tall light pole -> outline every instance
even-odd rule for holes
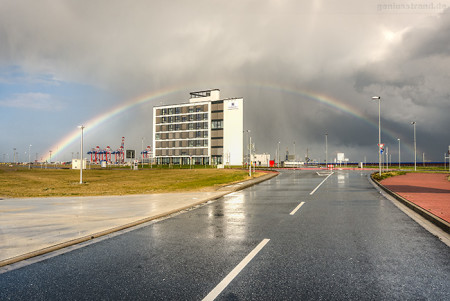
[[[13,162],[15,165],[16,159],[15,158],[16,152],[16,148],[13,148],[14,153],[13,154]]]
[[[389,150],[387,146],[386,148],[386,172],[388,172],[389,166]]]
[[[379,96],[374,96],[373,95],[372,100],[378,100],[378,110],[379,116],[378,120],[379,128],[378,146],[379,164],[379,174],[381,177],[381,97]]]
[[[412,124],[410,125],[413,125],[414,131],[414,162],[415,172],[417,169],[416,152],[417,152],[416,147],[416,122],[414,121],[410,123]]]
[[[296,155],[295,148],[295,141],[293,142],[294,148],[294,163],[296,161],[295,157],[296,157],[295,153]]]
[[[278,152],[277,150],[278,158],[278,166],[277,166],[279,169],[280,161],[280,140],[278,143]]]
[[[399,150],[399,156],[398,154],[399,160],[398,158],[399,171],[401,168],[401,149],[400,145],[401,141],[399,137],[397,140],[398,140]]]
[[[141,168],[143,169],[144,154],[143,143],[144,139],[142,136],[141,147],[142,153],[142,157]]]
[[[326,156],[325,157],[325,168],[329,167],[328,166],[328,152],[327,141],[328,133],[326,133],[325,136],[325,140],[326,144],[325,151]]]
[[[83,135],[84,125],[81,125],[77,127],[81,129],[81,136],[80,153],[80,184],[84,183],[83,182],[82,178],[83,176]]]
[[[250,153],[250,132],[251,132],[248,128],[245,132],[247,133],[249,139],[247,140],[249,141],[248,146],[248,154]],[[247,161],[249,165],[250,163],[250,155],[248,155],[248,161]]]
[[[249,138],[249,177],[251,177],[251,167],[252,163],[251,156],[252,150],[251,139],[251,135]]]
[[[31,152],[31,146],[32,146],[30,143],[29,148],[29,161],[28,159],[29,163],[28,165],[30,166],[28,166],[30,170],[31,168],[31,156],[30,158]]]

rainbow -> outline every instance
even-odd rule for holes
[[[285,92],[289,93],[296,96],[300,96],[301,98],[320,103],[355,117],[378,129],[378,123],[369,119],[363,114],[354,108],[343,102],[330,96],[313,91],[303,89],[301,90],[286,86],[276,85],[269,83],[246,83],[246,85],[239,84],[231,85],[228,83],[224,85],[230,86],[253,87]],[[183,88],[177,87],[163,89],[156,91],[134,98],[123,103],[110,110],[99,115],[84,123],[85,128],[85,132],[91,131],[112,118],[130,109],[153,100],[184,90]],[[54,157],[60,154],[69,146],[79,140],[80,136],[80,130],[75,129],[51,148],[58,150],[53,152]],[[382,136],[388,135],[393,140],[397,140],[398,135],[390,130],[382,127]],[[402,143],[409,151],[413,152],[410,144]],[[44,161],[49,161],[50,155],[44,157]]]
[[[85,133],[91,131],[112,118],[119,115],[124,112],[132,108],[148,102],[171,94],[181,90],[182,89],[176,88],[169,89],[163,89],[156,91],[134,98],[123,103],[115,107],[110,110],[99,115],[83,123]],[[52,151],[52,156],[55,157],[62,153],[66,148],[80,139],[80,135],[81,133],[79,129],[75,129],[70,133],[50,148],[52,150],[56,149],[56,151]],[[50,161],[50,154],[43,158],[43,161]]]
[[[302,99],[305,99],[320,103],[355,117],[360,120],[378,129],[378,120],[374,121],[367,118],[367,116],[342,101],[324,94],[304,89],[300,90],[285,86],[269,84],[268,82],[267,84],[263,84],[251,85],[259,88],[265,88],[273,90],[286,92],[294,95],[302,97]],[[398,134],[389,129],[382,127],[382,141],[387,142],[383,136],[387,135],[391,139],[396,141],[398,137]],[[408,149],[413,151],[412,145],[406,144],[405,145]],[[370,99],[368,97],[368,102]]]

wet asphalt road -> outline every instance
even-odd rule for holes
[[[355,171],[337,171],[324,182],[313,195],[309,194],[326,178],[311,171],[284,171],[277,177],[204,206],[149,225],[0,275],[0,300],[92,300],[96,299],[115,300],[200,300],[206,296],[264,239],[270,239],[266,244],[218,296],[218,300],[450,300],[450,251],[448,247],[413,221],[377,192],[369,182],[366,173]],[[289,215],[301,202],[305,202],[294,214]]]

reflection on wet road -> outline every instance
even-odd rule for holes
[[[283,171],[278,177],[175,216],[26,267],[0,275],[0,299],[112,299],[201,300],[219,286],[217,300],[382,299],[450,299],[450,276],[448,272],[450,261],[448,247],[424,230],[378,193],[368,181],[366,172],[354,171],[336,171],[324,181],[325,177],[314,171]],[[264,247],[257,248],[264,241]]]

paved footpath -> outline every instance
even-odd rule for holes
[[[450,174],[430,173],[406,173],[408,174],[388,178],[382,181],[381,184],[392,191],[425,210],[439,217],[449,223],[450,223],[450,181],[447,179]]]

